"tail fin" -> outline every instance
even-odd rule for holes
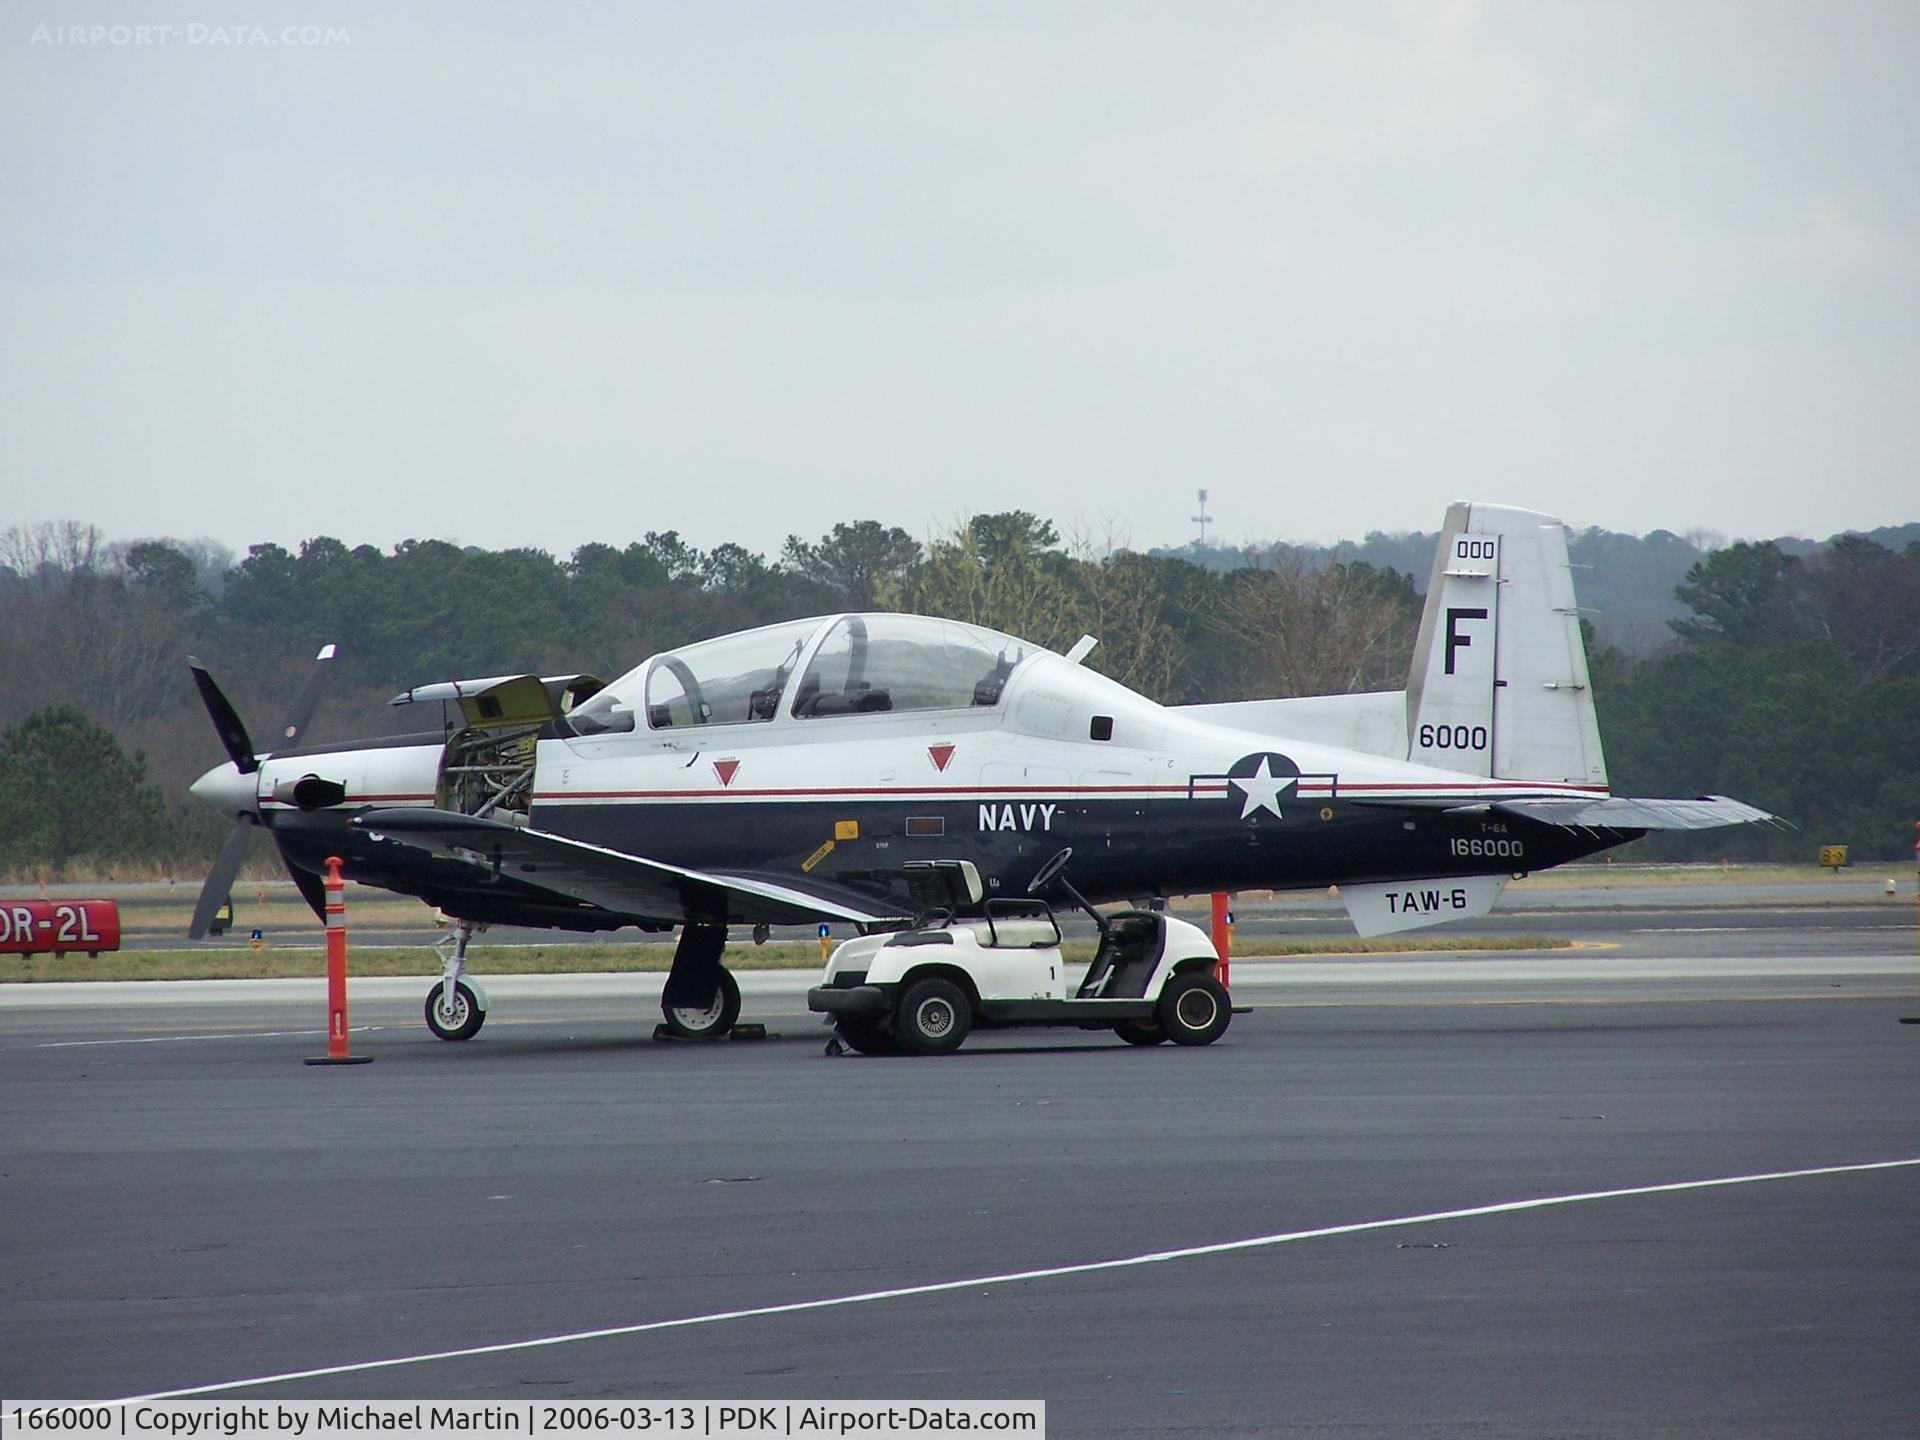
[[[1449,508],[1437,550],[1406,694],[1409,760],[1488,778],[1604,785],[1607,780],[1562,524],[1550,516],[1504,507],[1458,502]]]

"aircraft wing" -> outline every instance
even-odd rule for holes
[[[613,912],[654,920],[727,919],[737,923],[802,924],[826,920],[870,924],[902,921],[911,917],[842,887],[786,876],[773,877],[689,869],[501,821],[435,809],[393,808],[370,811],[353,819],[354,827],[415,848],[448,853],[482,871],[509,875],[514,881]]]

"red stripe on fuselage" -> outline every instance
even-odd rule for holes
[[[975,800],[1015,795],[1040,795],[1070,797],[1093,795],[1169,795],[1183,797],[1200,792],[1210,799],[1227,793],[1228,781],[1215,779],[1194,784],[1082,786],[1043,785],[987,787],[806,787],[739,789],[613,790],[536,792],[534,804],[575,800],[680,800],[778,798],[847,798]],[[1312,781],[1300,787],[1334,794],[1396,792],[1410,795],[1481,793],[1497,788],[1501,793],[1524,792],[1554,797],[1581,798],[1611,794],[1603,787],[1544,786],[1522,782],[1486,782],[1455,785],[1377,782]]]
[[[336,808],[357,804],[384,803],[404,803],[413,802],[430,804],[436,797],[431,793],[418,794],[384,794],[350,795],[344,798]],[[288,809],[298,809],[294,804],[271,797],[264,797],[259,802],[263,807],[270,806]]]

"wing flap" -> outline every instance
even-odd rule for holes
[[[809,880],[694,870],[506,822],[435,809],[395,808],[368,812],[350,822],[357,828],[415,848],[447,853],[477,868],[614,912],[653,920],[796,924],[825,920],[869,924],[899,921],[910,917],[842,887]]]

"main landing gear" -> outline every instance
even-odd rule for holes
[[[663,991],[661,1006],[664,1022],[655,1033],[679,1040],[722,1039],[732,1031],[740,1013],[741,997],[738,983],[721,962],[727,941],[726,925],[687,923],[683,928]]]
[[[699,1040],[726,1038],[734,1030],[741,1008],[741,994],[737,981],[721,962],[728,936],[725,925],[691,923],[683,928],[660,1003],[664,1022],[655,1030],[656,1038]],[[445,1041],[467,1041],[479,1032],[486,1018],[487,998],[484,989],[467,976],[467,950],[473,936],[482,926],[457,920],[453,932],[434,942],[443,974],[426,995],[425,1020],[432,1034]]]

